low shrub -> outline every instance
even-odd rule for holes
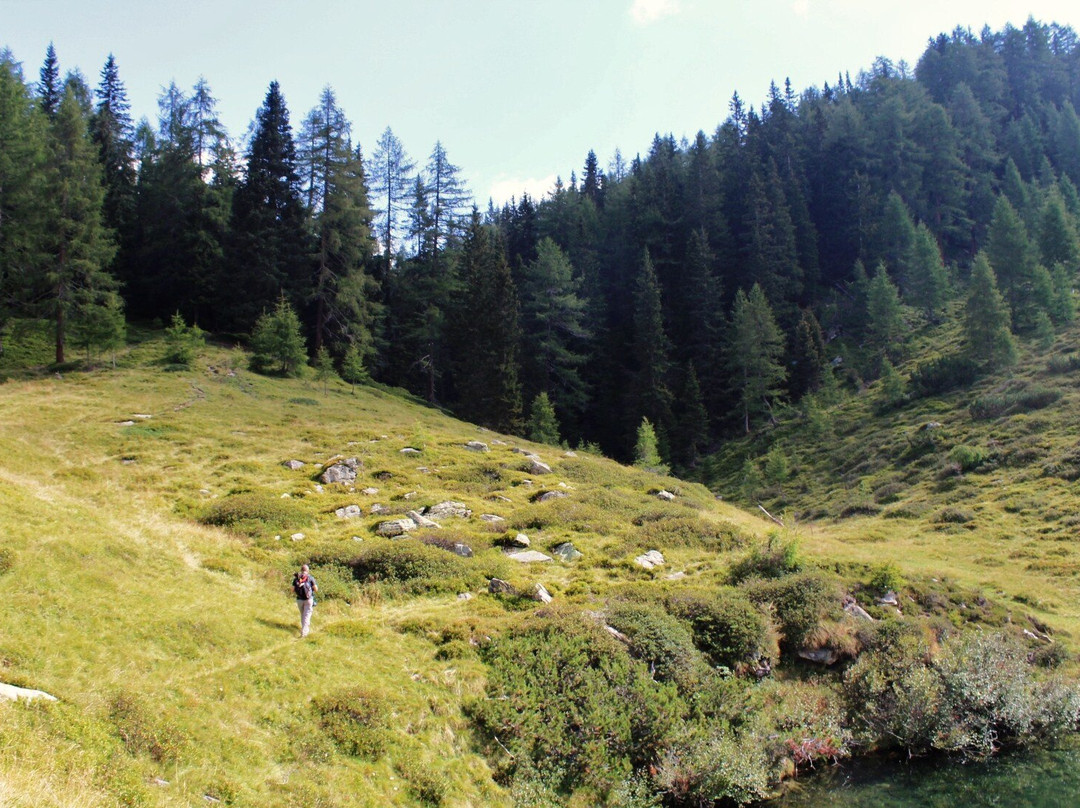
[[[422,762],[411,757],[408,757],[394,762],[394,770],[402,777],[410,794],[420,805],[431,806],[437,806],[442,805],[450,789],[450,784],[446,775],[433,769]]]
[[[920,363],[911,374],[909,380],[909,395],[913,398],[922,398],[944,394],[953,390],[970,386],[979,378],[981,372],[978,363],[971,359],[957,355],[937,358]]]
[[[981,396],[975,399],[969,406],[969,414],[975,420],[985,420],[1009,414],[1028,412],[1045,408],[1061,399],[1061,391],[1039,386],[1029,388],[1020,390]]]
[[[124,692],[118,692],[109,703],[109,720],[113,723],[124,746],[133,755],[147,754],[158,763],[174,762],[180,758],[185,746],[185,738],[179,730],[163,721],[159,713],[138,697]]]
[[[1080,356],[1073,354],[1065,355],[1055,354],[1049,358],[1045,371],[1049,374],[1055,375],[1073,372],[1080,369]]]
[[[683,709],[674,684],[653,681],[645,665],[631,657],[624,646],[599,627],[575,615],[555,615],[535,618],[513,632],[497,638],[480,650],[488,669],[487,698],[470,703],[468,712],[488,742],[487,749],[499,782],[512,783],[519,772],[564,796],[582,785],[605,793],[633,771],[656,762]]]
[[[440,548],[406,540],[371,546],[349,563],[353,576],[362,583],[369,584],[383,583],[398,586],[408,593],[465,591],[475,589],[483,584],[483,579],[474,564],[469,564],[467,560],[446,552]]]
[[[383,695],[367,688],[357,687],[317,697],[312,700],[312,709],[322,730],[344,754],[374,761],[385,754],[389,738],[389,722],[390,710]]]
[[[309,522],[311,514],[292,499],[282,499],[269,494],[254,492],[249,492],[228,496],[211,504],[199,520],[203,524],[222,527],[251,536],[257,536],[274,531],[284,531]]]
[[[624,603],[612,607],[607,613],[607,622],[629,639],[631,653],[646,664],[656,679],[662,682],[675,682],[683,693],[694,684],[693,669],[698,656],[691,633],[679,620],[659,608],[642,604]]]
[[[933,522],[937,524],[966,524],[973,521],[975,518],[974,512],[968,510],[949,506],[944,508],[934,516]]]
[[[802,568],[802,562],[799,556],[797,544],[793,539],[782,539],[777,533],[772,532],[765,543],[755,545],[747,556],[733,564],[729,573],[730,581],[736,584],[750,578],[777,578],[797,572]]]
[[[760,610],[739,590],[726,588],[708,596],[680,595],[669,597],[667,604],[670,611],[690,624],[695,645],[716,664],[734,669],[741,663],[752,661],[766,651],[768,642],[768,624]]]
[[[956,464],[961,472],[973,471],[992,457],[992,453],[985,448],[962,445],[956,445],[950,451],[948,457],[950,462]]]
[[[0,548],[0,576],[8,572],[14,567],[15,559],[14,552],[9,548]]]
[[[731,549],[741,544],[743,538],[730,529],[725,530],[721,526],[697,517],[663,514],[655,519],[636,518],[633,523],[640,526],[640,543],[644,545],[669,548],[680,547],[725,550]]]
[[[783,646],[790,651],[800,646],[830,612],[836,612],[839,607],[839,598],[834,584],[818,572],[804,572],[773,580],[756,580],[745,585],[744,589],[751,602],[759,604],[771,604],[783,636]]]

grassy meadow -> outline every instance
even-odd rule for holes
[[[0,616],[0,681],[54,694],[57,703],[0,703],[0,804],[15,806],[157,805],[474,806],[526,804],[520,793],[496,784],[497,751],[476,732],[470,706],[483,701],[489,672],[474,648],[548,611],[602,609],[613,596],[715,589],[730,582],[731,568],[771,541],[796,541],[808,565],[829,570],[847,591],[859,592],[890,562],[912,595],[935,589],[945,620],[1025,624],[1029,613],[1064,637],[1080,636],[1070,482],[1010,464],[941,478],[942,446],[912,462],[910,472],[879,459],[941,406],[949,440],[1008,452],[1045,441],[1064,456],[1076,370],[1048,378],[1034,359],[1010,381],[1062,386],[1061,400],[1036,414],[1007,415],[992,423],[963,421],[965,399],[921,404],[890,415],[893,435],[861,432],[867,397],[844,404],[834,417],[829,440],[853,464],[837,475],[826,473],[834,455],[791,450],[793,474],[762,501],[788,521],[786,529],[719,499],[707,488],[621,466],[600,457],[487,432],[378,387],[265,378],[249,372],[241,349],[210,345],[190,369],[163,366],[158,337],[143,332],[119,356],[95,369],[19,371],[9,353],[0,397],[0,580],[8,594]],[[431,553],[415,558],[435,570],[419,587],[408,577],[359,580],[347,560],[367,552],[369,563],[423,541],[468,543],[475,555],[445,566]],[[462,501],[473,513],[396,541],[375,535],[378,523],[445,500]],[[289,580],[303,561],[311,561],[321,589],[310,638],[301,641]],[[506,558],[503,542],[520,531],[543,553],[568,540],[585,555],[578,562],[523,565]],[[903,489],[877,512],[839,517],[848,500],[896,478]],[[521,593],[540,583],[554,596],[552,606],[487,593],[489,578],[505,578]],[[352,486],[318,484],[318,474],[335,459],[356,457],[359,475]],[[778,710],[782,694],[812,673],[797,670],[753,697]],[[539,454],[555,473],[534,477],[517,446]],[[665,566],[645,571],[632,560],[652,548],[664,552]],[[960,524],[934,520],[945,506],[969,510],[974,518]],[[335,509],[360,505],[364,516],[342,520]],[[533,501],[544,490],[568,494],[550,503]],[[489,444],[485,454],[464,447],[472,439]],[[296,472],[282,466],[290,458],[306,463]],[[671,503],[654,496],[662,488],[677,495]],[[591,805],[588,789],[569,804]]]

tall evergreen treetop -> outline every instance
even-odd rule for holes
[[[59,64],[54,46],[51,41],[47,49],[44,62],[40,70],[40,78],[37,88],[37,92],[42,109],[51,119],[56,117],[63,94],[63,88],[60,81]]]

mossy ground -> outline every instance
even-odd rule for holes
[[[490,596],[477,585],[466,602],[453,587],[416,592],[401,584],[357,581],[348,574],[348,560],[388,543],[373,532],[385,515],[342,520],[333,511],[347,504],[384,504],[395,514],[452,498],[474,511],[470,519],[446,519],[440,535],[470,544],[476,557],[460,562],[461,580],[475,584],[497,573],[522,589],[541,582],[561,604],[581,609],[602,607],[605,597],[646,587],[710,589],[728,582],[728,570],[776,525],[716,499],[709,489],[623,467],[602,458],[485,432],[389,390],[260,377],[247,371],[244,352],[222,345],[207,347],[193,369],[164,368],[161,342],[142,332],[115,361],[95,370],[15,370],[0,388],[0,525],[8,606],[0,612],[0,680],[51,692],[58,704],[0,705],[0,802],[12,805],[191,805],[210,797],[235,805],[415,805],[509,805],[510,794],[496,785],[463,706],[484,694],[485,670],[474,645],[518,623],[538,605]],[[932,522],[934,481],[922,482],[891,507],[924,508],[918,518],[804,521],[786,533],[855,587],[889,558],[911,580],[950,579],[1023,601],[1050,624],[1076,630],[1076,578],[1037,566],[1072,563],[1063,512],[1052,535],[1008,536],[1027,512],[1042,525],[1044,496],[1064,511],[1067,492],[1048,477],[999,491],[979,472],[979,500],[955,503],[976,513],[975,525]],[[322,592],[309,639],[300,640],[288,576],[301,561],[319,558]],[[520,530],[543,552],[570,540],[585,556],[575,563],[520,566],[504,557],[500,540]],[[237,497],[256,497],[252,519],[227,529],[202,523],[212,508]],[[360,474],[352,488],[317,484],[320,463],[355,456]],[[354,718],[379,724],[342,729],[317,708],[358,698],[375,706]],[[538,452],[555,473],[536,478],[514,446]],[[651,572],[634,565],[633,557],[651,548],[663,551],[668,564]],[[342,747],[342,737],[376,745],[381,754],[364,756]],[[562,490],[568,497],[544,504],[532,502],[539,490]],[[910,411],[895,428],[913,429],[926,414]],[[475,438],[489,443],[490,453],[474,453],[463,445]],[[662,487],[678,495],[670,504],[653,496]],[[296,472],[281,466],[291,458],[307,464]],[[505,518],[496,525],[478,519],[485,512]],[[785,492],[782,498],[792,510],[799,500]],[[1015,563],[1010,552],[1035,554]]]

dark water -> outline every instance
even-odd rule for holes
[[[820,768],[817,775],[799,779],[795,791],[773,805],[790,808],[970,808],[981,806],[1000,808],[1080,808],[1080,744],[1071,744],[1063,748],[1006,755],[985,763],[972,764],[916,762],[865,764]]]

